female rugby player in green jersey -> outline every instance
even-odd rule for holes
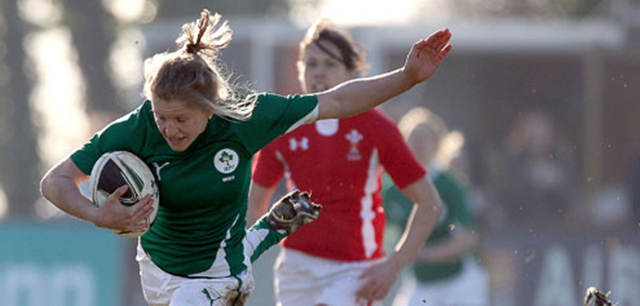
[[[65,212],[101,227],[119,230],[138,230],[140,221],[152,212],[151,200],[148,196],[132,207],[119,206],[118,198],[126,191],[126,187],[117,190],[103,207],[98,208],[80,193],[78,185],[87,179],[96,160],[105,152],[120,150],[132,152],[142,159],[154,171],[160,190],[160,205],[154,225],[140,239],[137,258],[140,268],[144,295],[149,305],[222,305],[241,304],[253,288],[251,261],[261,252],[284,238],[288,233],[271,229],[263,218],[256,222],[248,234],[245,229],[248,191],[251,177],[251,162],[253,154],[274,139],[301,125],[321,119],[347,117],[370,109],[428,79],[437,69],[451,48],[449,30],[440,30],[413,45],[402,68],[377,76],[352,80],[326,91],[307,95],[281,96],[270,94],[255,94],[245,97],[237,96],[217,67],[216,54],[231,41],[232,33],[226,22],[219,25],[220,16],[204,10],[199,21],[184,25],[182,35],[177,39],[178,51],[157,54],[145,61],[145,101],[137,109],[115,121],[92,137],[90,141],[49,170],[41,182],[42,195]]]
[[[440,196],[443,206],[442,213],[431,235],[419,252],[412,267],[412,275],[404,276],[398,295],[394,301],[393,306],[415,306],[424,305],[424,300],[433,305],[481,306],[489,305],[488,284],[488,274],[477,258],[476,253],[480,238],[475,226],[475,218],[463,184],[449,167],[452,158],[461,149],[454,147],[452,140],[459,134],[450,131],[442,119],[426,108],[419,106],[410,110],[400,119],[398,126],[405,139],[422,164],[429,167],[429,176]],[[400,192],[387,175],[384,184],[383,193],[385,209],[390,223],[402,228],[412,208],[412,201]]]

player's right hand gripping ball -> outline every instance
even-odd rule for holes
[[[609,298],[608,299],[609,293],[605,294],[600,291],[595,287],[589,287],[586,292],[584,301],[584,305],[587,306],[611,306],[613,305]]]
[[[301,226],[310,223],[318,218],[322,206],[318,204],[311,202],[309,193],[296,190],[285,195],[273,205],[267,218],[267,222],[272,229],[277,230],[283,230],[290,234]]]

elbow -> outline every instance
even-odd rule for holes
[[[59,187],[61,175],[58,167],[54,167],[47,172],[43,177],[40,182],[40,192],[43,197],[53,203],[52,199],[58,188]]]
[[[442,206],[441,202],[439,198],[434,198],[429,200],[425,199],[422,201],[418,201],[413,204],[417,209],[416,213],[417,213],[416,217],[421,220],[430,220],[426,223],[435,223],[440,217],[442,213]]]
[[[50,199],[51,183],[52,177],[51,172],[46,173],[40,182],[40,192],[43,197],[48,200]]]
[[[430,210],[430,213],[437,217],[438,218],[441,216],[443,208],[443,205],[440,198],[438,197],[437,197],[432,201],[431,202],[429,206],[428,206]]]

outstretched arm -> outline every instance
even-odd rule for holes
[[[452,47],[449,43],[452,33],[447,29],[435,32],[427,38],[414,43],[407,57],[403,67],[387,73],[371,77],[355,79],[341,84],[327,91],[317,94],[319,103],[318,108],[319,112],[318,119],[349,117],[372,108],[410,89],[415,85],[424,81],[433,75]]]

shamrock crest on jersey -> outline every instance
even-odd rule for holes
[[[214,165],[217,170],[222,173],[227,174],[233,172],[237,167],[239,163],[239,158],[238,154],[234,151],[230,149],[222,149],[215,154],[214,161]]]

